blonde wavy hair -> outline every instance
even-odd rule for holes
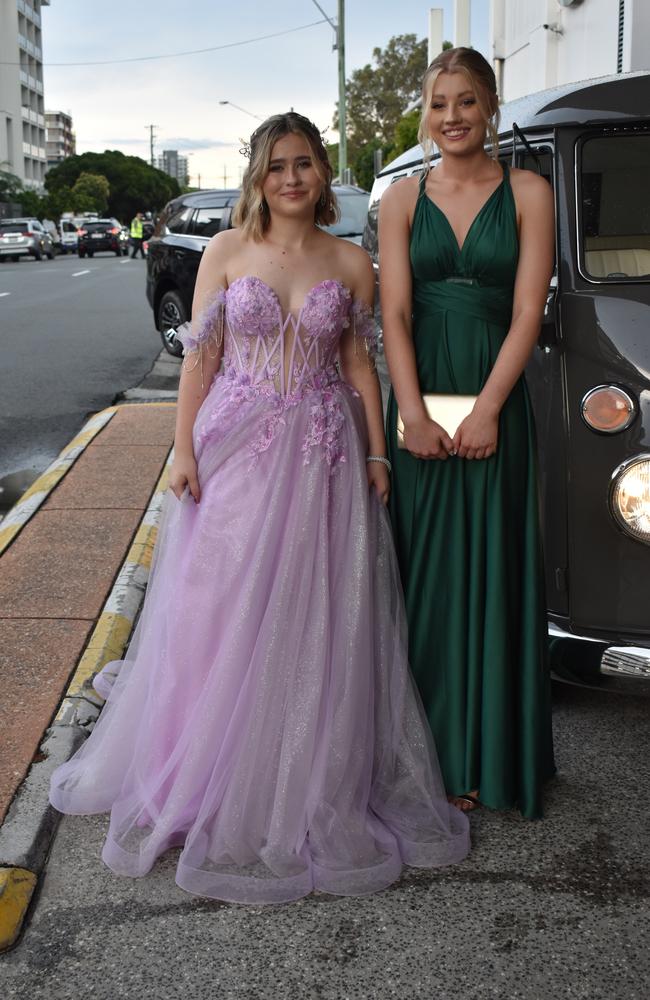
[[[485,58],[476,50],[464,47],[460,47],[442,51],[429,65],[424,75],[422,87],[422,112],[418,132],[418,139],[424,150],[425,165],[429,165],[433,152],[433,141],[427,131],[427,120],[436,81],[441,72],[453,73],[460,72],[465,74],[476,97],[477,103],[485,122],[487,139],[491,145],[490,154],[495,159],[498,155],[498,131],[500,116],[496,79],[493,69]]]
[[[273,147],[278,140],[291,133],[302,135],[309,145],[315,169],[323,184],[323,190],[315,208],[314,221],[316,225],[329,226],[341,217],[336,199],[332,189],[332,170],[319,129],[308,119],[294,111],[269,117],[251,134],[249,151],[250,163],[243,176],[242,192],[233,212],[233,224],[241,228],[245,237],[260,241],[271,222],[269,209],[263,194],[263,185],[268,173]]]

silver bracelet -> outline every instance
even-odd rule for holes
[[[377,462],[382,464],[386,466],[389,472],[392,473],[392,465],[390,461],[386,458],[382,456],[377,456],[371,455],[366,457],[366,463]]]

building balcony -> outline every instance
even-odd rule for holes
[[[23,121],[29,122],[42,128],[45,128],[45,120],[43,115],[24,105],[20,107]]]
[[[37,27],[41,27],[41,19],[40,14],[36,12],[34,8],[25,0],[17,0],[17,10],[34,23]]]

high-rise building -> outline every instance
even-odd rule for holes
[[[46,141],[46,152],[48,168],[55,166],[70,156],[74,155],[76,147],[72,119],[70,115],[61,111],[49,111],[45,110]]]
[[[154,166],[177,180],[182,187],[188,184],[188,158],[182,155],[176,150],[164,150],[162,155],[154,158]]]
[[[49,4],[49,0],[4,0],[0,5],[0,168],[10,171],[20,178],[26,188],[41,189],[47,167],[45,132],[41,8]]]

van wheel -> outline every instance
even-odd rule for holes
[[[174,337],[174,330],[188,320],[184,304],[179,294],[174,289],[163,294],[159,304],[157,316],[157,324],[164,347],[169,354],[176,357],[181,357],[183,353],[182,344]]]
[[[34,252],[33,257],[34,255],[35,260],[40,261],[42,260],[42,254],[39,250]]]
[[[55,255],[53,251],[51,250],[47,253],[47,257],[49,260],[53,260]]]

